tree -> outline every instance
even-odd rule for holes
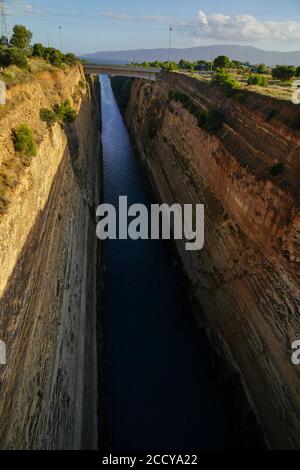
[[[10,65],[11,65],[11,61],[8,53],[9,49],[7,48],[0,48],[0,66],[2,67],[6,67]]]
[[[204,60],[199,60],[194,63],[194,69],[197,70],[209,70],[211,68],[211,64],[208,62]]]
[[[219,68],[223,68],[225,69],[230,67],[230,63],[231,63],[230,59],[228,56],[220,55],[222,56],[218,56],[214,61],[214,67],[215,69]]]
[[[247,83],[249,84],[247,85],[255,85],[263,87],[267,87],[268,86],[268,82],[265,76],[263,76],[260,74],[256,75],[251,75],[248,79]]]
[[[28,61],[27,63],[27,58],[24,52],[21,50],[14,47],[12,47],[8,49],[8,53],[11,59],[11,63],[18,66],[18,67],[25,68],[27,67]]]
[[[257,73],[260,74],[264,74],[266,72],[266,68],[265,64],[259,64],[258,68],[257,69]]]
[[[0,38],[0,46],[3,46],[8,47],[9,45],[9,41],[7,37],[3,35]]]
[[[66,100],[56,106],[54,110],[59,120],[65,124],[74,122],[76,118],[76,112],[71,106],[70,100]]]
[[[177,66],[176,62],[165,62],[162,64],[162,68],[163,70],[168,72],[175,71],[177,70]]]
[[[300,67],[299,65],[296,69],[296,77],[300,77]]]
[[[53,110],[45,108],[42,108],[40,111],[40,117],[42,121],[46,122],[49,127],[56,122],[58,118],[57,115]]]
[[[10,48],[3,48],[0,52],[0,65],[6,67],[12,65],[17,65],[18,67],[25,68],[27,65],[27,59],[25,53],[21,50],[14,47]]]
[[[63,59],[63,54],[58,50],[53,49],[50,53],[48,57],[49,62],[53,65],[57,67],[59,67],[62,65]]]
[[[223,69],[217,69],[217,72],[215,77],[214,80],[217,84],[221,85],[225,90],[227,96],[231,96],[234,94],[235,90],[239,88],[239,84],[233,77],[233,76]]]
[[[272,74],[273,78],[283,81],[283,82],[291,80],[296,74],[296,68],[293,66],[277,66],[272,70]]]
[[[178,67],[181,69],[188,70],[192,70],[193,68],[193,63],[184,59],[181,59],[178,64]]]
[[[43,45],[39,43],[35,43],[33,46],[33,56],[40,57],[45,57],[46,49]]]
[[[26,51],[28,52],[32,37],[32,33],[26,27],[22,25],[15,25],[13,29],[13,34],[10,41],[10,45],[19,49]]]
[[[151,67],[157,68],[161,68],[161,62],[159,61],[155,61],[151,63]]]
[[[232,63],[230,64],[231,68],[236,69],[241,69],[242,67],[242,65],[240,61],[234,60],[230,62]]]
[[[65,54],[63,59],[66,64],[71,65],[76,65],[74,64],[78,63],[78,58],[74,55],[76,54],[70,53],[66,53],[68,54]]]

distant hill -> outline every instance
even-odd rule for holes
[[[193,60],[211,60],[219,55],[228,55],[232,59],[253,64],[264,63],[269,66],[273,66],[278,64],[283,65],[300,65],[300,51],[283,52],[275,51],[266,51],[250,46],[228,45],[214,45],[210,46],[205,46],[180,49],[172,49],[171,54],[171,60],[178,62],[180,59]],[[112,51],[97,52],[90,54],[83,55],[84,59],[98,63],[128,63],[128,60],[133,60],[137,62],[152,61],[166,61],[168,57],[168,49],[138,49],[136,50]]]

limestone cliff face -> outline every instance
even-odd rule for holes
[[[300,252],[299,178],[300,172],[300,134],[287,124],[294,122],[299,112],[292,104],[278,101],[252,93],[244,92],[236,97],[226,97],[223,90],[179,74],[168,74],[153,84],[134,79],[126,112],[126,120],[147,173],[159,200],[170,204],[175,203],[205,203],[205,249],[199,252],[185,252],[182,242],[176,244],[190,284],[190,295],[196,306],[196,313],[199,323],[206,325],[213,343],[227,365],[229,375],[236,377],[262,425],[267,441],[272,448],[300,448],[300,369],[291,362],[291,342],[300,338],[299,314],[300,300],[299,274]],[[178,100],[174,99],[174,91],[187,97],[195,109],[202,110],[217,109],[224,117],[222,128],[211,134],[199,126],[194,113]],[[231,400],[237,403],[238,397],[232,396]]]
[[[93,448],[97,447],[97,387],[96,318],[97,306],[96,271],[99,255],[95,232],[94,210],[99,201],[100,152],[97,85],[91,79],[83,88],[84,76],[80,66],[62,71],[40,73],[34,80],[24,83],[9,90],[5,107],[0,108],[0,146],[1,164],[9,158],[15,158],[11,135],[12,129],[21,123],[27,123],[38,137],[38,153],[24,173],[10,197],[8,208],[0,218],[0,338],[7,344],[7,366],[0,366],[0,448],[29,449],[60,449]],[[57,123],[50,129],[40,119],[40,108],[50,108],[68,98],[79,113],[75,123],[64,128]]]

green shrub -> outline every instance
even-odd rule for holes
[[[26,54],[20,49],[18,49],[14,47],[9,48],[5,47],[1,47],[0,50],[0,66],[7,67],[11,65],[15,65],[21,68],[26,68],[28,64]]]
[[[8,47],[9,46],[9,42],[8,37],[7,37],[3,35],[0,38],[0,46],[4,46]]]
[[[234,93],[239,87],[239,83],[224,69],[217,69],[216,75],[214,79],[215,82],[220,85],[224,88],[227,96],[232,96]]]
[[[22,124],[14,130],[13,135],[13,139],[15,150],[23,155],[29,157],[34,157],[37,153],[37,144],[32,131],[26,124]]]
[[[257,72],[258,74],[262,74],[266,73],[267,69],[265,65],[266,64],[259,64],[258,69],[257,67]]]
[[[46,53],[46,49],[43,45],[39,43],[35,43],[33,46],[32,55],[36,57],[40,57],[45,58]]]
[[[26,55],[25,54],[22,50],[15,48],[10,48],[9,50],[9,54],[11,58],[11,63],[21,68],[26,68],[28,64]]]
[[[66,100],[61,103],[56,105],[53,110],[45,108],[40,109],[40,118],[47,123],[48,126],[50,126],[56,122],[71,123],[75,121],[76,117],[76,111],[72,108],[69,100]]]
[[[54,50],[50,52],[48,56],[48,59],[51,64],[56,67],[61,67],[61,66],[63,62],[63,56],[61,52],[57,50]]]
[[[41,57],[43,58],[53,65],[60,68],[62,64],[65,63],[69,65],[74,65],[79,63],[79,59],[72,53],[68,53],[64,55],[61,51],[52,47],[45,47],[39,43],[33,44],[32,55],[36,57]]]
[[[190,71],[194,69],[194,64],[191,62],[187,60],[183,59],[181,59],[178,64],[178,68],[185,70],[186,70]]]
[[[81,79],[78,83],[79,88],[84,89],[86,88],[86,81],[82,80]]]
[[[247,84],[250,85],[255,85],[263,87],[267,87],[268,86],[268,82],[265,76],[261,75],[251,75],[248,79]]]
[[[68,53],[64,55],[63,60],[66,64],[70,65],[74,65],[78,63],[79,61],[77,57],[72,53]]]
[[[243,69],[242,63],[241,62],[236,60],[232,60],[230,63],[230,68],[234,69],[239,70]]]
[[[54,110],[60,121],[64,123],[72,123],[75,121],[77,114],[76,116],[76,111],[72,108],[69,100],[64,100],[61,104],[57,105],[56,106]]]
[[[277,66],[272,70],[272,74],[273,78],[283,81],[283,82],[291,80],[296,74],[296,68],[293,66]]]
[[[40,111],[40,116],[42,121],[44,121],[50,126],[56,122],[57,120],[57,116],[55,112],[53,110],[45,108],[42,108]]]
[[[0,65],[1,67],[5,67],[11,65],[10,58],[8,54],[8,50],[10,50],[6,47],[2,47],[1,45],[0,50]]]
[[[273,176],[278,176],[282,174],[283,174],[285,168],[283,164],[283,163],[280,162],[270,167],[269,172],[270,175]]]
[[[178,69],[177,64],[176,62],[165,62],[164,64],[163,62],[161,66],[162,70],[169,72],[174,71],[176,71]]]

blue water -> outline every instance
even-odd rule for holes
[[[113,450],[179,450],[236,447],[236,439],[212,365],[210,350],[205,336],[198,328],[182,288],[180,276],[174,268],[164,244],[160,241],[111,240],[106,242],[106,262],[107,268],[104,278],[104,349],[106,389]],[[151,197],[147,191],[142,172],[137,161],[125,126],[114,98],[108,77],[101,75],[102,127],[102,136],[104,167],[104,201],[118,206],[118,196],[128,195],[128,204],[143,203],[149,206]]]

